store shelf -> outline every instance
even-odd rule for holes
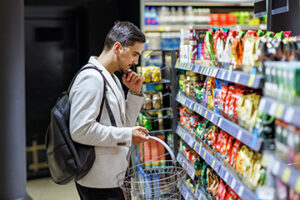
[[[298,127],[300,127],[300,108],[296,106],[286,104],[274,99],[267,97],[262,97],[260,101],[259,108],[258,107],[259,110],[264,112],[269,115],[277,118],[286,122],[286,123],[290,123]]]
[[[180,152],[180,153],[177,154],[177,160],[180,165],[185,169],[187,173],[190,177],[191,178],[194,180],[195,178],[195,173],[193,165],[188,161],[184,154]]]
[[[183,25],[185,24],[179,25],[181,24],[175,25],[144,25],[143,30],[146,32],[180,32],[181,29],[189,30],[192,26],[195,29],[209,30],[208,29],[213,27],[216,28],[228,28],[236,30],[257,30],[261,29],[262,30],[266,30],[266,25],[255,26],[249,25],[243,25],[225,26],[218,26],[204,25],[206,24],[200,25]]]
[[[196,64],[187,63],[177,62],[175,68],[193,71],[193,72],[204,75],[218,78],[219,79],[239,84],[255,89],[262,88],[263,84],[263,76],[261,75],[250,74],[238,71],[231,71],[224,69],[213,67],[203,66]]]
[[[165,107],[167,108],[154,109],[150,109],[148,110],[142,109],[141,112],[154,112],[161,111],[172,110],[172,108],[170,107]]]
[[[197,141],[191,136],[190,135],[186,129],[179,125],[180,126],[177,126],[176,132],[184,141],[187,136],[187,134],[189,138],[193,140],[193,141],[188,143],[188,145],[192,148],[204,159],[207,164],[211,166],[218,175],[236,192],[242,199],[249,200],[255,200],[256,196],[254,192],[247,187],[244,183],[240,181],[238,177],[237,177],[228,169],[223,165],[221,161],[220,161],[206,149],[204,148],[202,144]],[[191,147],[190,144],[194,144]]]
[[[225,118],[206,108],[193,100],[189,98],[181,92],[179,92],[176,97],[176,100],[183,105],[194,111],[200,115],[213,123],[225,131],[232,136],[241,141],[241,142],[257,152],[261,149],[263,143],[263,139],[258,137],[257,135],[252,134],[248,131],[235,123]]]
[[[162,81],[156,82],[151,82],[147,83],[145,82],[142,84],[147,85],[160,84],[172,83],[170,82],[172,81],[165,79],[160,80]]]
[[[205,7],[214,6],[238,6],[245,7],[243,6],[249,7],[253,7],[254,5],[253,0],[227,0],[229,1],[221,0],[184,0],[186,1],[178,0],[145,0],[144,2],[145,6],[207,6]]]
[[[286,184],[292,188],[295,189],[296,192],[300,194],[300,171],[291,166],[293,165],[291,164],[289,165],[282,160],[276,156],[274,154],[265,152],[262,157],[262,165],[271,171],[271,173],[275,176],[279,178]]]
[[[208,200],[207,195],[206,197],[207,194],[201,190],[197,189],[196,188],[195,194],[195,198],[198,200]]]
[[[184,181],[181,180],[177,186],[179,190],[181,193],[181,194],[185,200],[196,200],[196,199],[193,193],[191,192],[193,191],[190,191],[184,182]]]
[[[162,134],[162,132],[171,132],[174,130],[170,129],[165,129],[163,130],[155,130],[149,131],[150,136],[151,135],[156,134]]]

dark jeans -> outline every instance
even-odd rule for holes
[[[76,187],[79,194],[81,200],[125,200],[123,193],[124,192],[120,189],[122,188],[110,188],[106,189],[92,188],[85,187],[80,185],[76,183]]]

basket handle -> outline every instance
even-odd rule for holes
[[[149,139],[155,140],[164,146],[167,150],[170,155],[172,160],[174,164],[175,167],[176,164],[176,159],[174,154],[170,147],[162,140],[159,138],[151,136],[148,136]],[[131,153],[133,150],[134,145],[133,147],[132,145],[129,149],[127,156],[127,161],[129,162],[131,154]]]

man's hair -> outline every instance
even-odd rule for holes
[[[135,42],[140,42],[145,43],[146,39],[144,34],[140,29],[130,22],[124,21],[123,22],[117,21],[108,33],[105,39],[104,46],[104,50],[108,51],[109,50],[110,50],[115,43],[119,41],[122,46],[126,47],[134,45]]]

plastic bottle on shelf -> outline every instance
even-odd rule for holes
[[[193,22],[193,8],[191,6],[187,6],[189,7],[186,7],[185,14],[185,23],[188,24],[192,24]]]
[[[169,20],[171,24],[178,24],[178,19],[176,9],[175,7],[171,7],[171,11]]]
[[[157,14],[156,10],[154,6],[152,6],[150,12],[150,20],[151,20],[150,24],[153,25],[157,25]]]
[[[145,25],[149,25],[151,22],[150,15],[150,11],[148,6],[146,6],[144,12],[144,21]]]
[[[182,7],[178,7],[177,12],[177,16],[176,16],[178,20],[178,24],[184,24],[185,23],[185,19],[183,9]]]
[[[163,8],[162,6],[159,14],[160,18],[160,24],[164,24],[162,25],[169,23],[169,17],[170,15],[169,8],[165,6],[163,6]]]

